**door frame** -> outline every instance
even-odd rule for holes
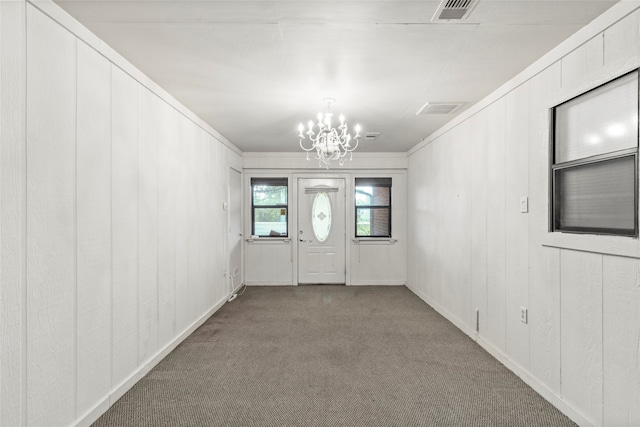
[[[351,244],[349,244],[353,234],[353,225],[350,219],[353,215],[353,208],[352,203],[353,197],[348,196],[353,193],[353,183],[352,174],[346,173],[331,172],[323,173],[312,172],[308,173],[294,173],[290,185],[290,201],[289,210],[292,218],[290,221],[290,231],[292,239],[293,285],[298,287],[299,283],[299,240],[298,233],[299,229],[298,216],[298,206],[299,202],[298,187],[298,179],[344,179],[345,183],[345,267],[346,268],[345,281],[346,286],[350,285],[351,281],[351,270],[350,266],[351,252]]]
[[[225,280],[226,290],[233,294],[241,287],[244,282],[244,264],[245,260],[244,251],[245,251],[244,244],[244,198],[243,194],[244,178],[244,173],[241,168],[236,167],[233,165],[228,165],[227,170],[227,187],[226,204],[225,208],[226,212],[227,230],[225,242],[226,265],[225,268]],[[240,183],[239,193],[240,205],[240,260],[239,273],[240,281],[234,288],[234,282],[230,277],[233,273],[231,263],[231,220],[231,183],[232,179],[231,177],[233,173],[239,173]]]

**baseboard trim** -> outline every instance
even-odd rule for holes
[[[348,284],[351,286],[405,286],[405,282],[400,282],[396,280],[365,280],[361,281],[352,281]]]
[[[252,281],[245,281],[246,286],[294,286],[292,282],[272,282]]]
[[[405,286],[431,307],[475,341],[494,358],[515,374],[540,395],[573,421],[581,426],[595,426],[598,424],[587,417],[553,390],[539,380],[523,367],[512,360],[505,354],[470,327],[463,322],[456,316],[434,301],[428,296],[414,286],[408,284]]]
[[[224,305],[232,294],[229,294],[201,316],[181,333],[140,366],[135,372],[122,382],[111,390],[108,396],[106,396],[91,409],[77,419],[73,426],[80,427],[90,426],[93,423],[103,414],[120,398],[172,351],[208,319]]]
[[[410,290],[426,303],[470,337],[477,341],[477,334],[475,330],[471,328],[459,318],[439,304],[432,299],[420,290],[413,286],[407,283],[406,287]]]
[[[541,382],[522,366],[512,360],[505,354],[494,346],[482,336],[475,341],[493,357],[514,373],[535,391],[578,425],[583,426],[595,426],[598,424],[590,419],[546,385]]]

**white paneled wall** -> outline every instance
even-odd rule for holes
[[[27,155],[26,181],[27,185],[26,238],[27,258],[26,285],[27,295],[26,314],[27,358],[26,363],[27,411],[27,425],[46,425],[55,419],[60,426],[70,424],[76,417],[76,386],[77,376],[76,344],[77,340],[75,315],[77,310],[76,253],[77,238],[76,185],[76,38],[31,6],[27,5],[27,99],[27,124],[26,133]]]
[[[52,3],[0,2],[0,118],[2,187],[0,192],[2,241],[0,307],[2,339],[0,343],[0,426],[86,425],[92,422],[179,342],[226,301],[229,292],[223,274],[227,218],[221,203],[227,199],[228,167],[241,162],[237,151],[140,73],[78,25]]]
[[[596,20],[559,50],[566,54],[550,53],[529,70],[514,79],[426,142],[410,151],[408,197],[409,203],[408,286],[435,307],[581,425],[640,426],[640,243],[637,239],[548,233],[549,163],[549,108],[640,65],[640,10],[629,13],[633,5],[620,2],[601,21]],[[519,202],[523,195],[529,198],[529,213],[521,213]],[[528,324],[520,321],[520,307],[528,308]],[[476,334],[475,309],[480,310],[479,330]]]
[[[112,217],[112,311],[119,314],[112,319],[112,364],[111,381],[112,387],[126,383],[138,368],[138,197],[138,103],[137,82],[118,68],[112,65],[112,203],[111,207]]]
[[[77,269],[76,310],[77,343],[76,348],[77,368],[77,414],[83,414],[91,410],[94,405],[108,396],[111,384],[111,336],[104,331],[111,331],[111,317],[112,257],[111,244],[112,217],[111,164],[112,151],[111,142],[111,64],[103,57],[84,43],[77,41],[77,172],[76,183],[77,189],[76,212],[77,251],[76,255]]]
[[[26,79],[25,64],[25,8],[22,2],[0,2],[0,338],[0,425],[20,425],[25,418],[26,406],[26,286],[26,191],[25,96],[24,91]]]
[[[529,211],[527,215],[529,223],[528,240],[529,293],[528,291],[530,316],[529,329],[529,368],[532,375],[542,384],[552,390],[560,391],[560,286],[559,249],[542,246],[543,236],[547,235],[548,223],[548,173],[547,164],[549,157],[549,116],[547,108],[551,105],[551,99],[560,88],[560,63],[548,67],[545,73],[538,74],[529,81],[529,154]]]

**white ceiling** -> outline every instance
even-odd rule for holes
[[[430,22],[440,0],[335,0],[234,0],[230,1],[146,0],[55,0],[67,11],[243,151],[298,151],[297,124],[313,118],[325,108],[322,99],[335,97],[334,113],[345,113],[350,126],[360,122],[364,132],[380,132],[377,141],[361,141],[359,151],[406,151],[468,107],[488,94],[613,5],[618,0],[480,0],[466,21],[451,24]],[[427,101],[434,102],[465,102],[465,106],[448,115],[415,115]]]

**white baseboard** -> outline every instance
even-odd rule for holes
[[[108,396],[106,396],[91,409],[79,417],[73,425],[79,427],[89,426],[93,423],[103,414],[120,398],[136,384],[141,379],[173,350],[225,304],[231,295],[229,294],[205,313],[154,355],[142,364],[135,372],[122,382],[113,388]]]
[[[414,287],[409,284],[405,286],[440,314],[452,323],[466,334],[472,338],[477,341],[477,335],[476,331],[456,316],[418,289]]]
[[[352,286],[405,286],[405,282],[400,282],[397,280],[370,280],[354,281],[352,280],[349,285]]]
[[[541,382],[526,369],[512,360],[505,354],[454,315],[429,297],[421,291],[407,283],[407,288],[410,290],[459,329],[474,340],[493,357],[515,374],[540,395],[573,421],[581,426],[596,426],[597,424],[582,413],[568,402],[563,399],[562,396]]]
[[[244,283],[248,286],[292,286],[294,285],[290,282],[272,282],[252,281],[247,281]]]
[[[231,291],[230,296],[231,296],[239,291],[244,285],[244,283],[241,283],[238,285]],[[227,299],[229,299],[228,297]]]

